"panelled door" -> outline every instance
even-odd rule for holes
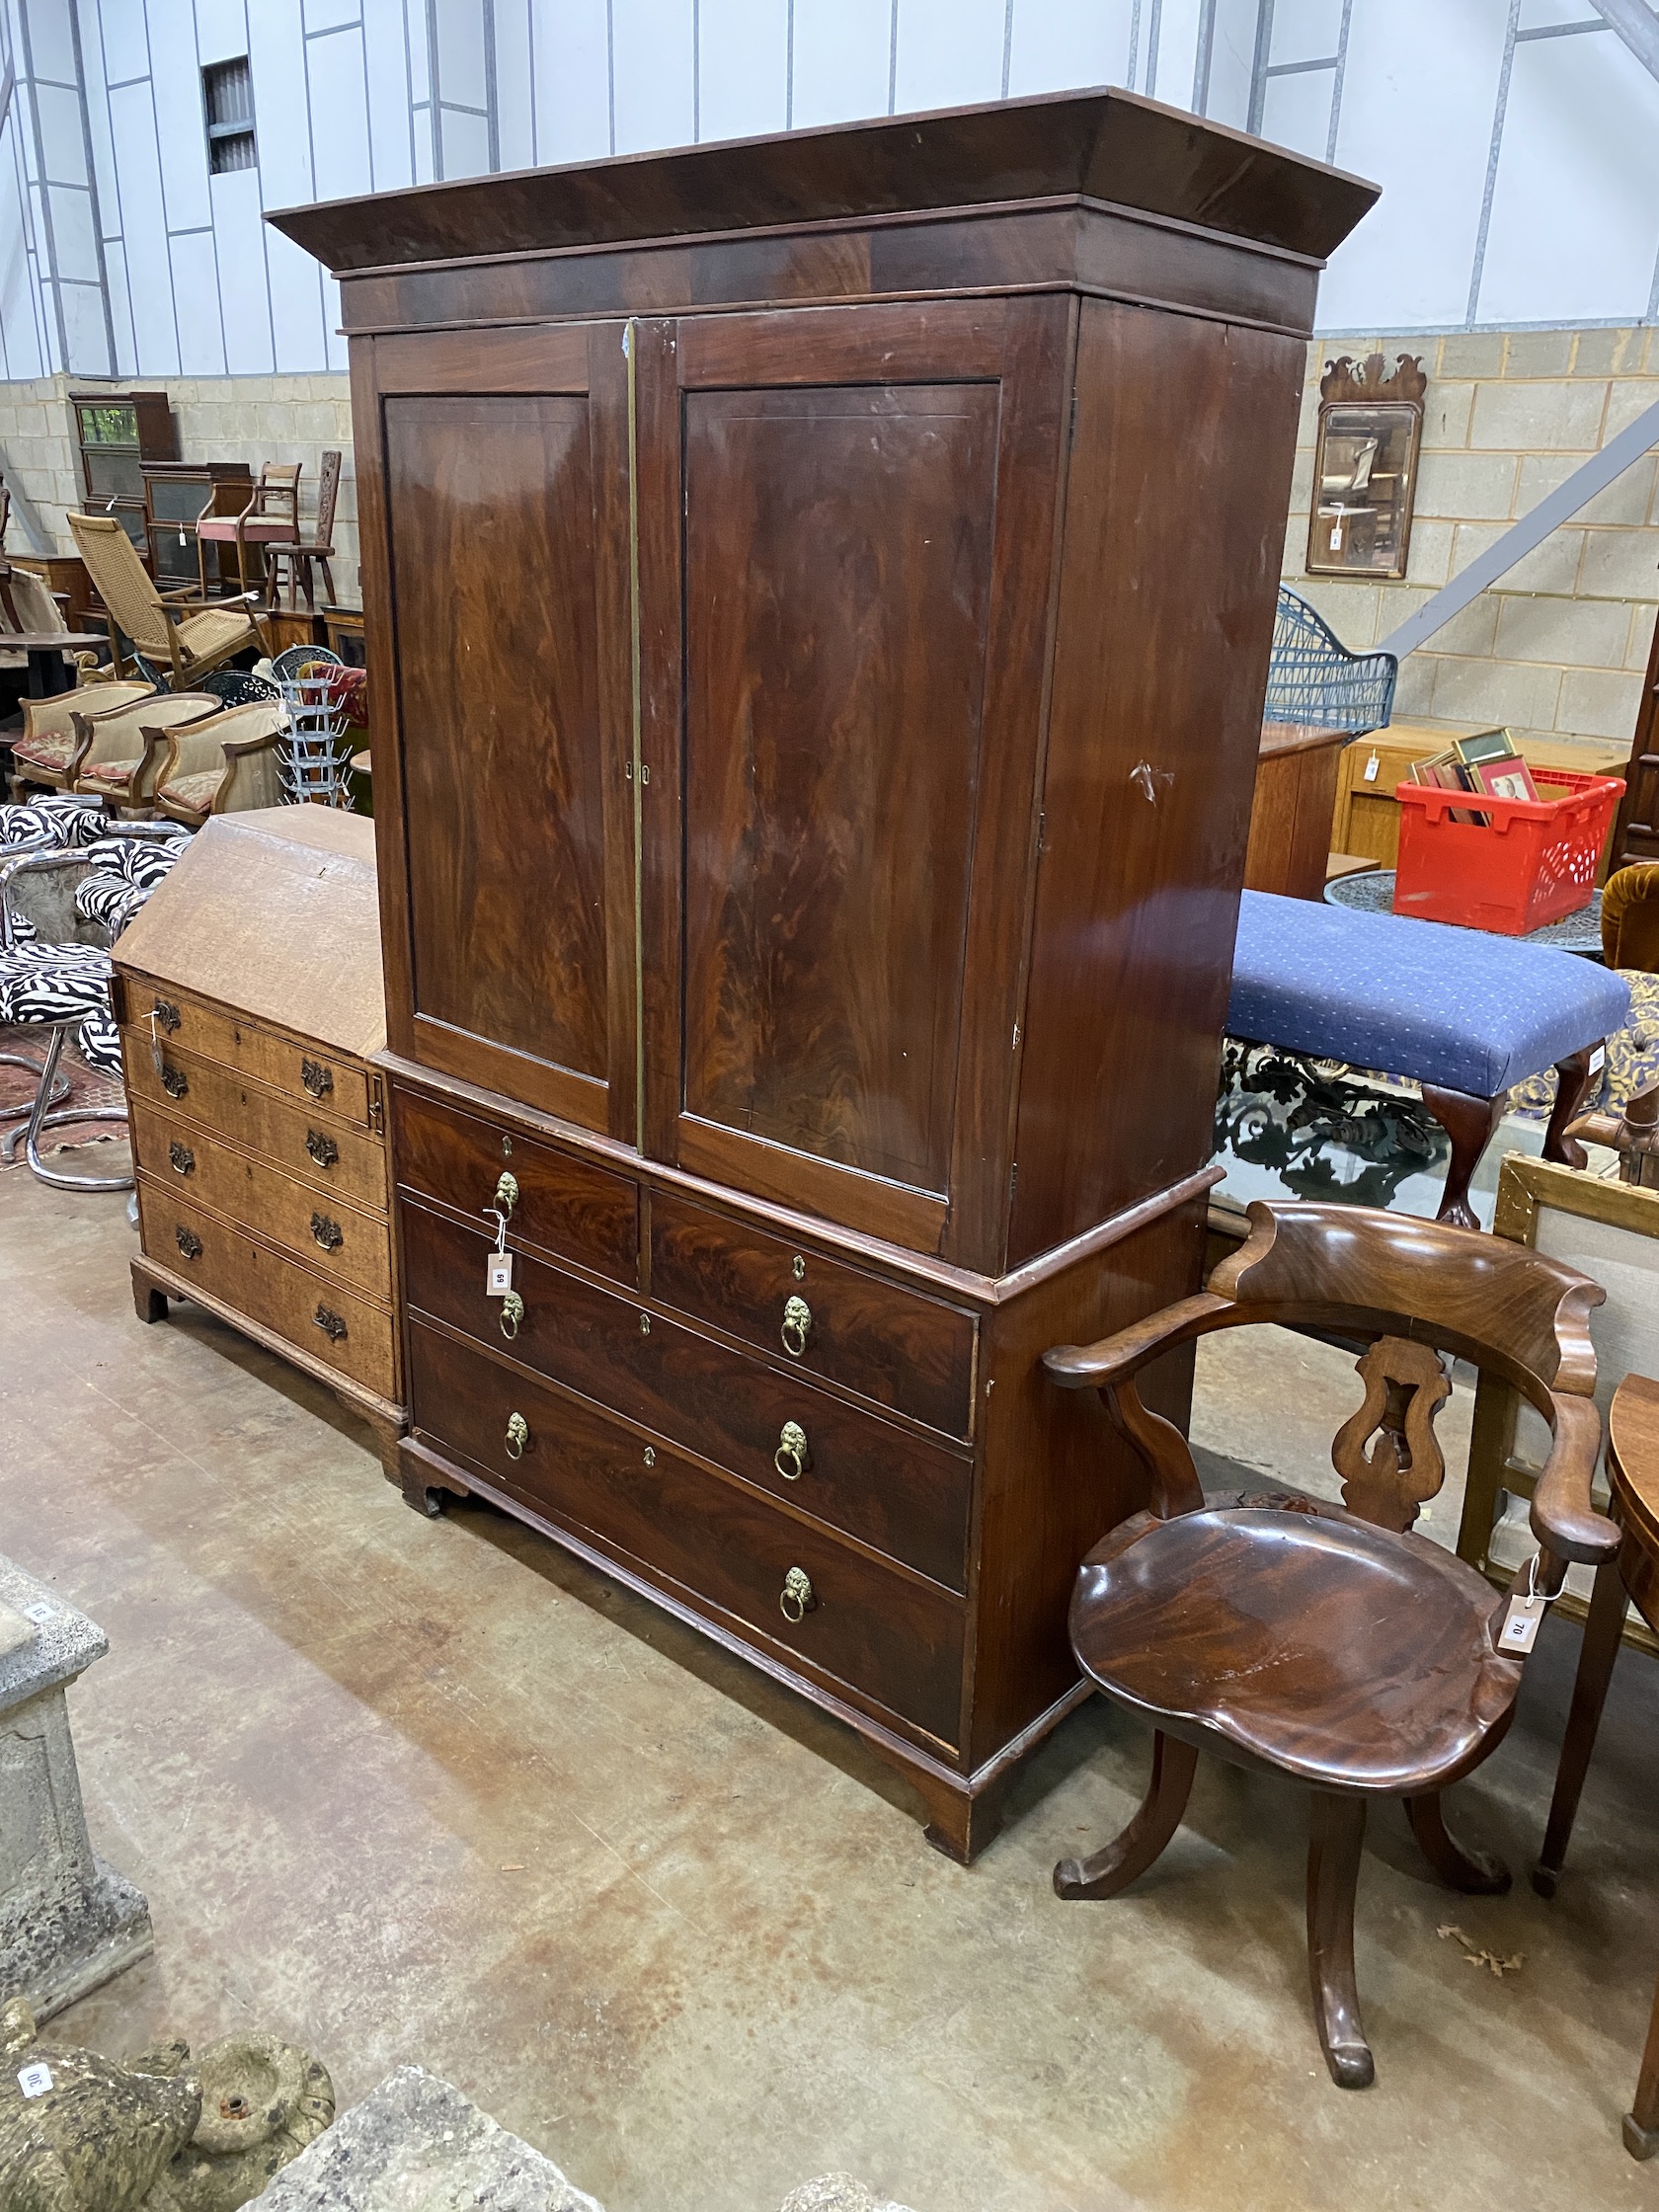
[[[672,604],[680,619],[643,627],[646,1145],[656,1154],[737,1187],[972,1266],[995,1267],[1005,1214],[1012,1047],[1035,830],[1033,807],[1069,321],[1068,302],[1057,297],[703,316],[671,325],[672,343],[641,349],[638,419],[642,609]]]
[[[620,322],[373,339],[367,393],[357,386],[359,456],[371,430],[378,478],[364,487],[365,522],[384,533],[387,595],[368,615],[391,633],[375,665],[396,671],[401,745],[381,748],[376,763],[401,774],[401,789],[378,788],[382,867],[403,867],[402,897],[387,900],[387,959],[407,958],[408,978],[387,977],[394,1051],[584,1125],[633,1140],[637,1130],[633,827],[625,763],[630,755],[627,372]]]

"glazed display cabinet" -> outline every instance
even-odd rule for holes
[[[387,990],[392,1131],[413,1428],[401,1463],[412,1501],[473,1491],[517,1514],[858,1729],[917,1784],[937,1843],[966,1857],[990,1834],[1013,1766],[1084,1696],[1066,1641],[1066,1600],[1082,1553],[1145,1498],[1145,1474],[1098,1405],[1046,1384],[1043,1350],[1116,1329],[1198,1286],[1210,1133],[1302,381],[1319,265],[1375,197],[1357,180],[1124,95],[1090,93],[425,189],[273,218],[340,276],[352,360]],[[1153,1395],[1183,1419],[1187,1373],[1177,1365]]]

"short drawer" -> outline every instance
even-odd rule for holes
[[[523,1308],[514,1337],[505,1334],[502,1301],[485,1294],[485,1264],[492,1241],[404,1199],[401,1214],[405,1290],[408,1303],[675,1442],[954,1590],[964,1590],[972,1461],[819,1389],[802,1376],[779,1373],[639,1304],[516,1253],[514,1283]]]
[[[646,1444],[581,1401],[510,1371],[487,1355],[416,1320],[410,1324],[413,1417],[420,1433],[473,1463],[504,1491],[572,1530],[590,1532],[601,1544],[742,1624],[771,1651],[849,1688],[859,1698],[904,1718],[949,1746],[959,1738],[964,1614],[956,1601],[894,1573],[742,1489],[682,1461],[666,1443]],[[802,1619],[793,1621],[783,1608],[792,1573],[807,1578]]]
[[[179,1187],[193,1201],[291,1251],[317,1273],[354,1287],[384,1305],[391,1305],[390,1240],[387,1220],[363,1215],[228,1146],[191,1122],[133,1100],[130,1111],[135,1157],[160,1187]]]
[[[501,1177],[509,1174],[517,1188],[510,1216],[514,1237],[628,1285],[637,1281],[638,1200],[632,1182],[529,1139],[398,1087],[394,1089],[394,1171],[400,1185],[475,1217],[494,1204]]]
[[[364,1069],[349,1055],[336,1054],[319,1044],[298,1041],[176,989],[169,985],[134,973],[124,977],[125,1020],[146,1039],[153,1029],[165,1055],[175,1050],[233,1068],[287,1095],[305,1099],[330,1114],[366,1128],[368,1121],[368,1086]]]
[[[129,1028],[121,1033],[128,1094],[168,1113],[176,1110],[330,1196],[372,1213],[385,1214],[388,1198],[384,1142],[332,1119],[312,1107],[295,1105],[227,1069],[184,1054],[167,1051],[158,1071],[148,1033]]]
[[[297,1263],[239,1231],[141,1172],[138,1179],[142,1243],[145,1255],[184,1279],[198,1283],[203,1292],[386,1399],[396,1398],[392,1317],[348,1288],[320,1279]]]
[[[965,1437],[972,1433],[976,1323],[974,1315],[665,1193],[651,1196],[650,1288],[652,1297],[797,1363],[803,1373],[819,1375],[948,1433]]]

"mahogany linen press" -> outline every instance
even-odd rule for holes
[[[1085,1696],[1066,1639],[1077,1561],[1144,1498],[1146,1478],[1099,1405],[1045,1381],[1043,1351],[1103,1336],[1198,1287],[1212,1112],[1316,272],[1376,197],[1357,179],[1122,93],[1095,91],[417,189],[272,217],[339,277],[351,355],[388,1011],[388,1070],[412,1430],[400,1453],[405,1493],[432,1509],[443,1491],[488,1497],[855,1727],[919,1788],[938,1845],[966,1859],[988,1838],[1013,1765]],[[1188,1372],[1173,1370],[1159,1402],[1184,1417]],[[496,1244],[511,1254],[511,1290],[486,1289]]]

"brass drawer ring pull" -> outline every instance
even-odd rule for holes
[[[191,1230],[183,1225],[179,1225],[176,1230],[176,1242],[180,1252],[186,1260],[193,1261],[200,1256],[202,1249],[201,1240]]]
[[[164,1064],[161,1070],[160,1080],[164,1089],[171,1099],[177,1100],[187,1095],[189,1087],[187,1079],[183,1071],[169,1065]]]
[[[339,1156],[338,1144],[325,1134],[308,1127],[305,1142],[305,1149],[316,1164],[325,1169],[335,1164]]]
[[[499,1319],[500,1330],[503,1337],[511,1341],[517,1337],[524,1312],[523,1298],[515,1291],[508,1291],[503,1298]]]
[[[349,1327],[343,1317],[320,1304],[313,1316],[314,1325],[322,1329],[334,1344],[346,1339]]]
[[[811,1579],[800,1566],[792,1566],[787,1572],[779,1602],[784,1618],[793,1624],[800,1624],[807,1613],[815,1608],[817,1602]]]
[[[169,1160],[174,1170],[182,1176],[189,1176],[194,1170],[196,1162],[194,1152],[180,1141],[174,1140],[169,1143]]]
[[[506,1430],[505,1448],[509,1457],[516,1462],[521,1458],[529,1440],[528,1424],[520,1413],[514,1411],[510,1416]]]
[[[781,1333],[782,1343],[789,1356],[799,1360],[805,1353],[813,1326],[813,1314],[806,1301],[797,1295],[790,1295],[785,1304]]]
[[[152,1009],[152,1021],[171,1036],[181,1027],[181,1017],[177,1005],[157,997]]]
[[[318,1100],[334,1091],[334,1081],[331,1069],[326,1066],[308,1059],[301,1059],[301,1084],[313,1100]]]
[[[314,1210],[310,1223],[310,1231],[315,1242],[326,1251],[334,1251],[341,1247],[345,1241],[343,1230],[338,1223]]]
[[[810,1463],[807,1434],[798,1422],[791,1420],[784,1423],[778,1445],[774,1453],[774,1465],[782,1478],[792,1481],[799,1481]]]

